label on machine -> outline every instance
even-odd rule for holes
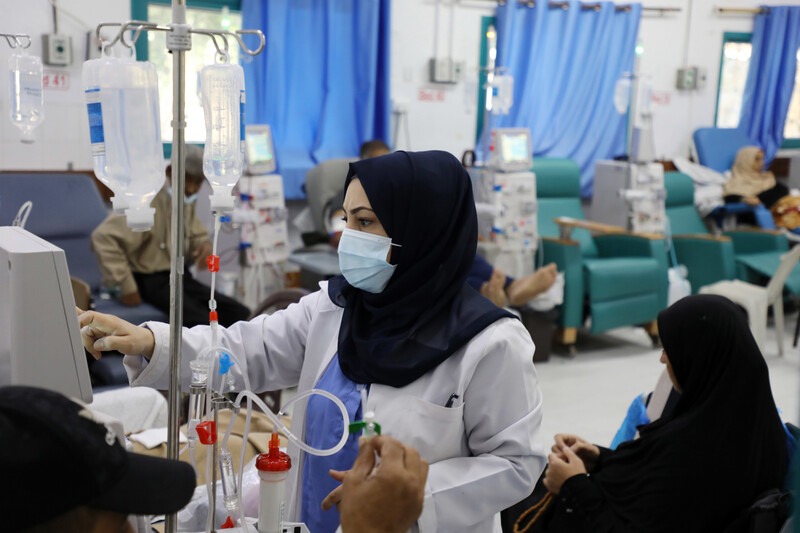
[[[495,216],[492,230],[494,242],[500,246],[501,250],[519,250],[534,251],[537,247],[538,238],[536,188],[535,175],[531,172],[517,172],[513,173],[495,173],[494,178],[494,192]]]

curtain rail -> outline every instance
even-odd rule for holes
[[[753,15],[764,14],[769,14],[771,10],[767,7],[761,8],[753,8],[749,9],[745,8],[731,8],[719,7],[715,10],[719,13],[726,14],[749,14]]]
[[[674,13],[681,12],[683,8],[669,7],[642,7],[642,11],[652,11],[662,13]],[[548,7],[567,9],[569,6],[569,2],[563,1],[552,1],[548,2]],[[598,3],[584,3],[580,5],[582,9],[591,9],[599,11],[602,5]],[[517,0],[517,4],[521,6],[534,7],[536,4],[536,0]],[[626,12],[631,10],[631,5],[619,5],[615,6],[615,11],[624,11]],[[495,3],[499,5],[505,5],[510,0],[482,0],[482,1]]]

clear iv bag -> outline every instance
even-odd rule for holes
[[[205,66],[200,73],[201,94],[205,118],[206,136],[203,160],[204,174],[212,186],[211,209],[215,211],[228,211],[234,208],[232,191],[241,176],[244,160],[244,112],[245,98],[243,69],[238,65],[223,63]]]
[[[104,65],[100,83],[100,100],[102,111],[107,176],[109,180],[122,186],[122,193],[128,206],[125,212],[128,226],[135,231],[145,231],[152,227],[155,210],[149,205],[163,185],[165,178],[160,130],[158,87],[156,68],[152,63],[136,61],[131,58],[122,58]]]
[[[620,114],[626,114],[630,103],[631,89],[631,79],[629,74],[625,73],[620,79],[618,79],[615,85],[614,96],[614,104],[616,111]]]
[[[83,63],[82,75],[88,116],[91,148],[95,176],[115,194],[111,199],[115,213],[121,214],[128,206],[124,194],[125,183],[111,179],[108,174],[101,97],[100,81],[104,75],[108,75],[105,69],[112,63],[121,60],[108,54],[104,50],[101,58],[89,60]]]
[[[42,61],[39,57],[30,55],[22,48],[16,48],[9,57],[10,81],[10,115],[12,123],[18,127],[22,133],[21,142],[26,143],[32,143],[36,140],[32,132],[44,119],[44,113],[42,83],[43,73]]]

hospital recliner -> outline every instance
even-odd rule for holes
[[[662,236],[633,234],[614,226],[585,221],[580,198],[580,169],[576,163],[568,159],[535,158],[533,168],[536,175],[539,231],[542,238],[544,263],[555,262],[565,277],[564,302],[560,308],[558,340],[573,351],[578,327],[584,323],[586,309],[591,320],[591,333],[597,333],[623,326],[643,325],[654,340],[657,334],[656,318],[659,311],[666,307],[668,286],[665,242]]]
[[[349,169],[349,164],[357,159],[341,158],[324,161],[316,165],[306,173],[305,186],[309,207],[316,231],[327,237],[327,221],[324,217],[329,214],[330,204],[344,189],[345,179]]]
[[[737,128],[722,128],[710,127],[708,128],[698,128],[693,135],[693,145],[699,164],[721,173],[730,171],[741,148],[752,145],[757,145],[744,130]],[[763,208],[758,208],[742,202],[727,203],[714,209],[710,215],[720,228],[734,227],[740,215],[755,216],[757,222],[763,227],[770,229],[776,229],[768,211]]]
[[[701,287],[723,280],[730,280],[736,278],[736,264],[732,239],[727,236],[709,234],[694,204],[694,183],[688,175],[678,172],[666,172],[664,176],[666,194],[666,214],[670,224],[674,249],[678,263],[686,266],[692,293],[696,294]]]
[[[2,206],[0,213],[0,225],[10,225],[19,207],[26,201],[33,201],[33,206],[25,227],[30,232],[65,250],[70,275],[87,283],[97,311],[114,315],[136,324],[149,320],[168,321],[168,317],[151,305],[144,303],[134,307],[124,306],[116,300],[101,297],[102,278],[95,256],[91,250],[90,239],[91,233],[106,217],[108,213],[93,179],[86,174],[50,172],[50,173],[0,174],[0,199]]]
[[[718,281],[737,278],[750,283],[761,284],[776,272],[783,256],[789,249],[788,239],[779,231],[752,229],[748,228],[725,232],[724,236],[716,236],[709,234],[694,205],[694,183],[690,177],[678,172],[666,172],[665,179],[667,215],[669,219],[678,262],[687,266],[692,292],[697,293],[701,287]],[[786,281],[785,288],[795,296],[800,296],[800,268],[796,267]]]

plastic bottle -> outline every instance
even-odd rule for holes
[[[104,46],[102,57],[84,62],[82,72],[89,124],[90,139],[95,176],[115,194],[111,199],[114,212],[120,214],[128,207],[124,194],[124,184],[109,178],[106,166],[106,155],[100,86],[100,81],[105,71],[104,70],[110,62],[119,61],[119,59],[107,53]]]
[[[244,110],[245,98],[243,69],[239,66],[225,62],[204,67],[200,73],[201,93],[205,118],[206,138],[203,160],[204,174],[212,186],[211,207],[212,211],[230,211],[234,208],[233,188],[241,177],[244,159]]]
[[[103,120],[107,175],[109,180],[122,185],[122,194],[128,206],[125,210],[128,226],[134,231],[145,231],[152,227],[155,210],[149,205],[163,185],[165,178],[162,146],[160,132],[158,86],[156,68],[152,63],[135,61],[132,57],[106,63],[103,67],[100,82],[100,97]]]
[[[27,144],[35,142],[33,131],[44,119],[44,114],[42,84],[43,71],[42,62],[39,57],[30,55],[22,48],[15,48],[9,58],[10,80],[10,113],[12,122],[22,131],[22,142]]]
[[[268,453],[258,455],[256,462],[256,467],[261,480],[259,493],[258,528],[258,533],[281,533],[281,527],[285,486],[285,481],[291,466],[291,459],[286,453],[279,451],[279,438],[277,433],[273,433],[270,440]]]

